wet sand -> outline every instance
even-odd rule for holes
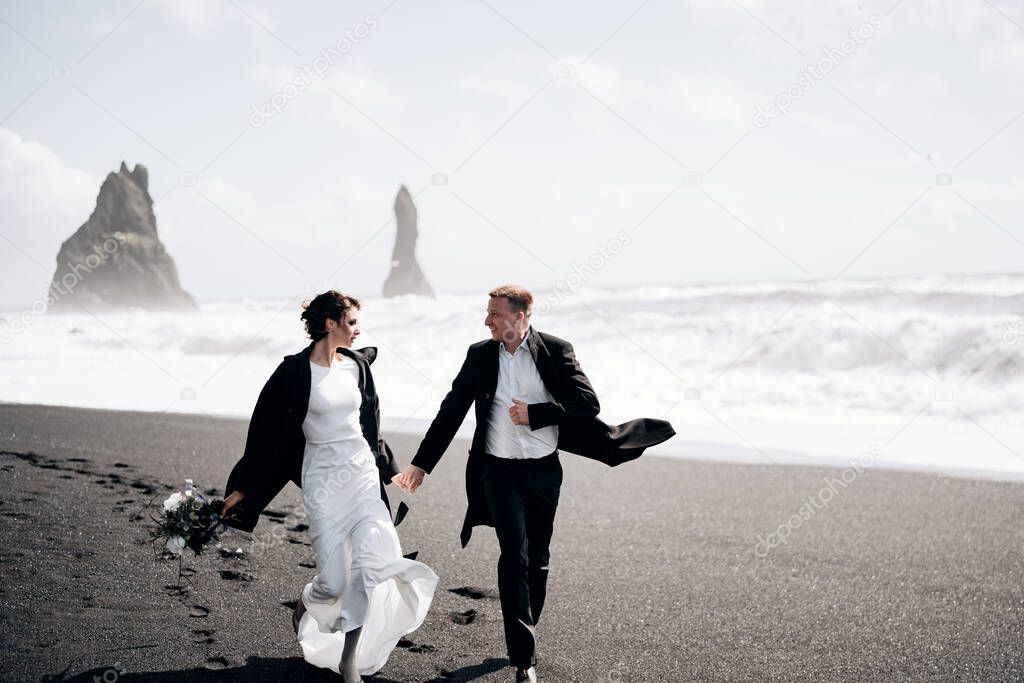
[[[729,464],[646,456],[615,469],[563,453],[565,477],[555,531],[548,600],[538,631],[542,681],[832,680],[1024,680],[1024,484],[873,469],[841,486],[842,468]],[[0,539],[0,613],[4,630],[0,675],[3,680],[152,681],[341,680],[304,662],[290,623],[291,605],[314,570],[299,490],[289,483],[251,534],[231,531],[224,545],[244,549],[241,558],[212,553],[185,561],[195,572],[182,590],[176,586],[177,563],[156,560],[146,533],[148,500],[156,505],[187,477],[219,495],[229,470],[243,449],[246,420],[0,404]],[[478,528],[466,550],[457,541],[464,508],[465,442],[456,442],[416,496],[393,492],[392,500],[407,499],[412,511],[398,529],[406,552],[414,551],[442,577],[428,621],[397,648],[375,681],[509,680],[496,589],[497,543],[490,528]],[[419,437],[385,434],[400,461],[408,462]],[[772,547],[761,540],[782,529],[790,535]]]

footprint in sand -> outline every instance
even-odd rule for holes
[[[468,625],[472,623],[477,619],[478,615],[477,611],[474,609],[470,609],[462,612],[454,612],[450,613],[450,619],[453,623],[461,625]]]
[[[206,618],[210,615],[210,610],[205,606],[199,604],[195,604],[190,607],[189,616],[191,618]]]
[[[176,584],[166,584],[163,588],[164,592],[171,596],[180,597],[186,595],[188,592],[188,588],[187,584],[178,585]]]
[[[413,641],[402,637],[397,644],[397,647],[407,649],[411,652],[416,653],[426,653],[435,651],[437,647],[427,644],[417,644]]]
[[[298,566],[304,568],[314,569],[317,567],[316,566],[315,562],[304,561],[299,563],[298,562]]]
[[[128,468],[132,467],[129,464],[121,462],[115,462],[114,464],[113,462],[113,467],[120,468]]]
[[[234,570],[230,569],[221,569],[219,572],[221,578],[225,580],[234,581],[248,582],[253,580],[252,575]]]
[[[229,667],[229,663],[227,659],[218,655],[217,657],[213,657],[206,659],[205,668],[215,670],[225,669]]]
[[[212,637],[215,631],[211,629],[193,629],[192,631],[193,637],[194,635],[192,642],[196,644],[211,644],[217,641]]]
[[[212,635],[216,632],[212,629],[193,629],[193,642],[199,645],[208,645],[217,641]]]
[[[428,644],[419,644],[410,646],[409,651],[413,653],[426,653],[433,652],[437,649],[435,646]]]
[[[156,489],[151,485],[141,480],[136,480],[132,482],[131,481],[130,486],[141,491],[146,495],[150,495],[156,492]]]
[[[465,598],[476,600],[487,598],[490,599],[496,599],[497,595],[489,591],[470,586],[457,587],[459,588],[448,589],[448,591]]]

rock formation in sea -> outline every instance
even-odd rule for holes
[[[390,272],[383,286],[383,295],[389,297],[409,294],[434,296],[433,290],[427,281],[415,257],[415,245],[418,233],[417,223],[418,213],[408,189],[403,185],[398,192],[394,205],[397,225],[396,236]]]
[[[181,286],[174,261],[158,237],[152,199],[148,191],[148,170],[139,163],[130,172],[123,161],[118,172],[109,174],[101,186],[94,211],[83,225],[61,245],[49,295],[51,310],[77,312],[84,309],[134,307],[152,310],[195,309],[195,301]]]

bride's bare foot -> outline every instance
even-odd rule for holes
[[[301,592],[293,613],[293,628],[295,632],[298,636],[299,624],[302,616],[306,611]]]

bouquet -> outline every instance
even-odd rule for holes
[[[219,540],[220,535],[228,528],[220,513],[224,501],[207,498],[195,488],[191,479],[185,479],[185,491],[176,491],[163,501],[162,518],[153,520],[158,524],[152,532],[153,539],[164,539],[164,549],[174,556],[179,558],[186,547],[192,550],[195,555],[201,554],[204,547]]]

